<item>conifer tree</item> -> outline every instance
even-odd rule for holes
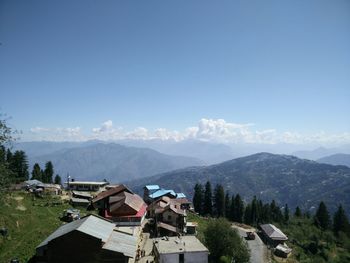
[[[334,215],[333,220],[333,230],[336,236],[337,235],[338,237],[339,233],[339,232],[343,232],[347,234],[350,238],[350,228],[349,221],[343,208],[340,204],[337,210]]]
[[[31,179],[33,180],[35,179],[41,181],[42,181],[42,178],[41,169],[38,163],[35,163],[32,170],[31,177],[32,175]]]
[[[10,170],[15,174],[15,179],[14,179],[16,183],[26,180],[28,180],[29,175],[28,168],[28,164],[27,157],[24,151],[16,151],[11,158],[9,165]]]
[[[209,181],[208,181],[205,186],[204,199],[203,211],[203,215],[209,215],[209,216],[213,214],[212,211],[212,194],[211,185]]]
[[[326,206],[324,202],[322,201],[321,201],[315,215],[314,220],[315,225],[321,229],[324,230],[328,229],[330,225],[330,216]]]
[[[302,215],[301,211],[298,205],[295,210],[295,214],[294,212],[295,217],[301,217]]]
[[[4,146],[2,145],[0,145],[0,163],[5,163],[6,161],[6,150]]]
[[[230,215],[231,201],[230,196],[228,191],[227,190],[225,197],[225,216],[229,221],[230,219]]]
[[[53,166],[51,161],[48,161],[45,165],[45,171],[44,169],[45,179],[45,183],[52,183],[53,181],[53,177],[54,173]]]
[[[284,216],[284,223],[288,223],[289,221],[289,209],[287,204],[285,204],[283,218]]]
[[[60,176],[57,174],[56,175],[54,179],[54,183],[57,184],[61,185],[62,181]]]
[[[224,216],[225,208],[225,194],[224,189],[222,185],[217,184],[214,191],[214,199],[215,215],[218,217],[222,217]]]
[[[236,212],[235,209],[236,211],[235,206],[235,195],[232,195],[230,205],[229,218],[231,221],[235,221],[236,216],[235,215]]]
[[[234,221],[241,223],[243,222],[244,208],[244,204],[239,194],[237,194],[235,198],[235,206]]]
[[[202,185],[200,184],[196,184],[194,188],[194,192],[193,203],[195,211],[201,215],[202,215],[203,211],[203,192]]]

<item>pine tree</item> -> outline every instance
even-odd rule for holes
[[[62,181],[60,176],[57,174],[56,175],[54,179],[54,183],[57,184],[61,185]]]
[[[193,203],[195,211],[201,215],[202,215],[203,211],[203,192],[202,185],[200,184],[196,184],[194,188],[194,192]]]
[[[225,216],[229,221],[230,219],[230,215],[231,201],[230,196],[228,191],[227,190],[225,197]]]
[[[350,238],[350,228],[349,221],[343,208],[342,207],[340,204],[337,210],[334,215],[333,220],[333,230],[336,236],[337,235],[338,237],[339,233],[339,232],[343,232],[347,234]]]
[[[283,218],[284,216],[284,223],[288,223],[289,221],[289,209],[287,204],[285,204]]]
[[[6,150],[4,146],[2,145],[0,145],[0,163],[5,163],[6,161]]]
[[[235,198],[235,206],[234,221],[237,222],[241,223],[243,222],[244,208],[244,204],[239,194],[237,194]]]
[[[250,220],[251,224],[256,224],[258,219],[258,208],[256,196],[255,195],[251,203],[251,212],[250,216],[251,216]]]
[[[235,216],[236,211],[235,204],[235,195],[232,195],[231,200],[230,207],[229,218],[231,221],[235,221],[236,215]]]
[[[246,224],[250,224],[254,223],[252,221],[252,209],[251,204],[248,204],[245,209],[244,214],[244,223]]]
[[[215,215],[218,217],[222,217],[224,216],[225,208],[225,194],[224,189],[222,185],[217,184],[214,191],[214,201]]]
[[[48,161],[45,165],[45,171],[44,169],[45,177],[45,183],[52,183],[53,181],[53,177],[54,173],[53,166],[51,161]]]
[[[32,170],[31,177],[32,175],[31,179],[33,180],[35,179],[41,181],[43,180],[41,172],[41,169],[38,163],[35,163]]]
[[[6,161],[7,163],[11,163],[13,154],[12,153],[10,150],[11,149],[7,149],[6,156]]]
[[[294,212],[295,217],[301,217],[302,215],[301,210],[298,205],[295,210],[295,214]]]
[[[317,210],[316,214],[314,218],[314,222],[316,226],[323,230],[325,230],[329,228],[330,224],[330,216],[326,206],[324,202],[322,201],[321,201]]]
[[[24,151],[16,151],[11,158],[9,165],[10,170],[15,174],[15,182],[17,183],[26,180],[28,180],[29,176],[28,168],[28,164],[27,157]]]
[[[213,214],[212,211],[212,194],[211,185],[209,181],[208,181],[205,186],[204,198],[203,215],[207,215],[211,216]]]

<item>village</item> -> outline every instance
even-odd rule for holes
[[[164,189],[157,185],[145,185],[143,191],[143,197],[136,194],[124,184],[111,184],[107,182],[77,181],[67,179],[64,189],[60,185],[50,184],[44,184],[37,180],[30,180],[25,182],[19,187],[38,197],[45,194],[58,195],[73,207],[64,211],[61,220],[65,222],[52,233],[36,247],[35,262],[41,263],[48,262],[71,262],[123,262],[134,263],[138,262],[147,263],[178,262],[207,263],[210,252],[204,244],[196,237],[198,222],[187,221],[189,213],[195,213],[191,202],[184,193],[178,193],[171,189]],[[285,243],[288,239],[286,235],[273,224],[260,225],[259,230],[253,229],[245,229],[241,227],[235,226],[242,238],[246,240],[251,251],[251,262],[269,262],[265,255],[268,247],[279,257],[286,258],[291,254],[291,250]],[[255,242],[261,242],[262,250],[256,250]],[[80,211],[86,211],[86,216],[80,216]]]

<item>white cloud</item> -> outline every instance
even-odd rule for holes
[[[188,139],[225,143],[246,143],[269,144],[285,143],[290,144],[341,144],[350,143],[350,132],[346,132],[337,134],[329,134],[323,131],[312,134],[304,134],[289,131],[279,132],[275,129],[258,130],[254,124],[248,123],[236,123],[228,122],[223,119],[210,119],[202,118],[196,126],[188,127],[183,132],[168,130],[164,128],[159,128],[152,131],[144,127],[138,127],[131,131],[127,131],[120,127],[114,127],[112,120],[108,120],[102,123],[100,127],[93,128],[89,135],[83,135],[80,127],[70,128],[53,128],[35,127],[30,129],[31,140],[52,140],[54,141],[98,139],[103,140],[121,140],[125,139],[134,140],[149,140],[153,139],[181,141]]]

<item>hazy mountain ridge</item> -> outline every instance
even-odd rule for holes
[[[169,172],[135,182],[129,182],[129,186],[140,192],[143,185],[148,183],[159,184],[166,188],[173,188],[177,191],[184,191],[191,199],[193,194],[193,188],[196,183],[204,183],[208,180],[214,185],[220,183],[232,194],[240,193],[246,200],[250,200],[254,195],[267,201],[274,199],[281,205],[287,204],[293,208],[298,205],[305,209],[312,209],[322,200],[326,202],[333,212],[339,203],[343,204],[348,212],[350,212],[350,168],[343,166],[335,166],[327,164],[321,164],[314,161],[300,159],[296,157],[288,155],[278,155],[267,153],[261,153],[235,159],[218,164],[205,167],[195,167]]]
[[[344,165],[350,167],[350,154],[342,154],[338,153],[340,154],[336,154],[324,157],[317,160],[317,162],[322,163],[330,164],[335,165]]]
[[[145,148],[128,147],[113,143],[99,143],[91,145],[59,150],[53,153],[39,156],[29,157],[29,161],[30,167],[37,162],[43,167],[46,161],[53,161],[55,172],[64,177],[69,173],[72,178],[90,180],[101,180],[106,179],[112,182],[117,182],[144,177],[184,167],[197,165],[203,165],[202,161],[195,158],[165,155],[153,150]]]

